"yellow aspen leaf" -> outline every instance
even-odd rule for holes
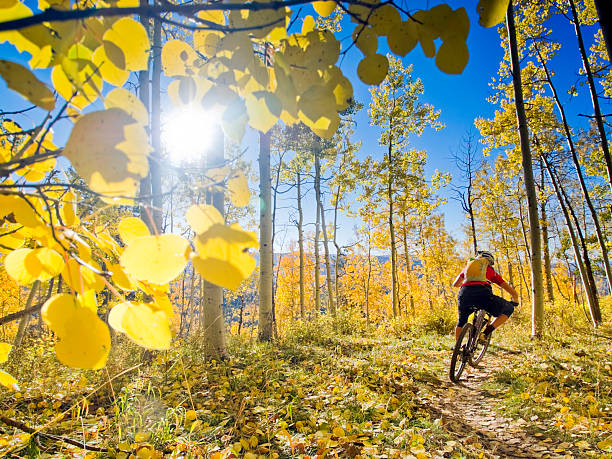
[[[314,69],[318,69],[327,65],[332,65],[336,63],[340,52],[340,43],[330,31],[326,30],[315,30],[308,33],[305,38],[305,57],[299,65]]]
[[[65,321],[66,317],[70,316],[78,306],[75,296],[65,293],[54,295],[46,301],[41,310],[41,316],[46,325],[54,332],[59,335],[65,335],[68,331],[65,326]]]
[[[313,17],[309,15],[305,17],[303,21],[301,33],[304,35],[311,31],[313,31],[315,27],[315,22]]]
[[[265,133],[276,124],[282,110],[282,103],[276,95],[270,92],[264,91],[257,91],[247,95],[245,99],[246,107],[249,118],[249,125],[261,132]]]
[[[77,293],[81,293],[92,289],[97,291],[101,291],[105,285],[101,277],[86,267],[81,265],[75,260],[71,258],[65,265],[63,271],[61,272],[63,280]],[[89,261],[93,268],[98,268],[93,261]]]
[[[466,9],[462,7],[453,12],[452,18],[447,22],[441,34],[444,41],[446,36],[450,36],[457,35],[463,38],[464,41],[467,40],[470,28],[470,23],[469,19]]]
[[[362,82],[372,85],[377,85],[381,83],[387,75],[389,64],[387,57],[379,53],[364,57],[358,64],[357,73]]]
[[[370,23],[375,33],[381,36],[386,36],[395,28],[400,26],[402,21],[399,11],[392,5],[387,3],[375,9],[370,17],[369,23]]]
[[[67,66],[58,65],[53,68],[51,75],[53,86],[62,97],[76,107],[81,110],[97,99],[102,84],[102,80],[100,76],[94,73],[93,66],[84,66],[81,71],[76,71],[72,76],[68,76],[66,69]],[[80,91],[74,88],[79,83],[75,79],[75,75],[78,76],[77,80],[84,81],[88,81],[87,85],[81,87]],[[69,59],[64,59],[63,62],[69,62]]]
[[[248,187],[248,182],[246,177],[241,170],[238,170],[233,172],[227,182],[228,190],[230,194],[230,198],[233,204],[238,207],[242,207],[248,205],[250,200],[250,191]]]
[[[164,350],[170,348],[171,335],[168,317],[163,311],[153,311],[147,304],[139,303],[130,303],[122,315],[121,324],[125,334],[137,344],[149,349]]]
[[[0,343],[0,363],[3,363],[7,361],[12,345],[7,343]]]
[[[197,255],[192,258],[195,269],[207,280],[215,284],[232,290],[237,288],[243,280],[251,274],[256,264],[255,259],[246,252],[247,248],[259,246],[254,233],[242,230],[239,225],[226,226],[219,224],[214,224],[204,233],[198,236],[195,240]]]
[[[118,20],[105,32],[103,39],[116,45],[123,53],[125,61],[125,70],[132,71],[142,70],[146,69],[148,65],[149,49],[149,40],[145,29],[143,25],[131,18],[126,17]]]
[[[114,305],[109,313],[108,318],[108,324],[116,331],[121,333],[125,333],[122,324],[123,316],[132,303],[128,302],[124,302]]]
[[[391,30],[387,36],[387,42],[390,49],[393,53],[402,57],[414,49],[418,41],[418,35],[416,23],[411,20],[404,21],[398,26]]]
[[[134,120],[143,125],[148,125],[148,112],[144,105],[134,93],[122,88],[118,88],[109,92],[104,99],[105,108],[109,109],[112,108],[118,108],[129,114]]]
[[[105,55],[110,62],[117,68],[121,70],[126,70],[126,64],[125,55],[121,49],[111,41],[103,41],[103,47]]]
[[[62,198],[61,203],[62,204],[59,211],[62,223],[66,226],[69,227],[73,226],[78,223],[77,209],[77,205],[76,196],[71,192],[66,192]]]
[[[174,311],[170,299],[166,293],[158,290],[153,290],[154,303],[148,305],[155,311],[161,311],[165,313],[169,320],[174,317]]]
[[[0,370],[0,384],[8,388],[18,391],[19,387],[16,379],[11,375],[7,373],[2,370]]]
[[[193,66],[196,59],[198,58],[196,53],[190,45],[181,40],[170,40],[163,46],[161,55],[162,61],[162,68],[165,75],[170,76],[186,76],[194,74]]]
[[[27,51],[32,55],[40,49],[40,47],[36,45],[16,31],[9,31],[5,32],[0,32],[0,42],[8,41],[16,47],[19,52]],[[12,5],[4,8],[0,8],[0,21],[3,22],[28,17],[33,15],[32,11],[24,3],[17,1],[19,2],[13,2]]]
[[[444,72],[450,74],[458,74],[462,73],[469,60],[469,53],[467,45],[463,37],[457,36],[452,36],[446,38],[438,50],[435,61],[437,67]]]
[[[175,279],[183,270],[186,266],[191,248],[187,240],[176,234],[165,234],[160,236],[142,236],[135,239],[126,248],[120,258],[120,263],[128,275],[132,276],[136,279],[158,284],[165,284]]]
[[[426,14],[427,20],[426,25],[431,28],[434,33],[435,37],[442,36],[450,27],[453,22],[455,14],[451,7],[446,4],[440,4],[430,9]]]
[[[362,26],[357,26],[353,31],[353,41],[359,50],[366,56],[376,53],[378,46],[378,37],[371,28]]]
[[[236,142],[241,142],[246,130],[246,125],[248,121],[248,117],[245,102],[240,98],[235,98],[229,103],[224,112],[222,118],[222,127],[225,134]]]
[[[16,222],[28,228],[35,228],[44,224],[39,214],[38,209],[35,204],[36,200],[29,196],[17,197],[19,196],[0,196],[0,206],[5,214],[8,215],[12,213]]]
[[[82,298],[67,294],[57,294],[46,301],[41,311],[41,315],[43,320],[57,336],[56,348],[56,355],[61,362],[69,366],[76,368],[98,369],[104,367],[110,348],[110,336],[107,325],[95,313],[96,305],[91,306],[91,300],[95,301],[95,294],[89,294]]]
[[[119,234],[122,240],[126,246],[130,244],[137,238],[143,236],[147,236],[151,234],[147,226],[140,218],[136,217],[124,217],[120,222],[117,228]]]
[[[131,278],[124,271],[119,264],[108,264],[108,271],[112,273],[112,280],[115,285],[121,289],[125,291],[132,291],[137,290],[136,281]]]
[[[476,8],[479,15],[479,24],[482,26],[487,28],[492,27],[500,23],[504,20],[509,4],[509,0],[480,0]]]
[[[64,319],[64,325],[66,332],[58,335],[55,349],[58,360],[66,365],[74,368],[89,369],[98,369],[104,367],[111,347],[110,335],[107,325],[90,308],[79,306],[69,316]]]
[[[333,88],[333,93],[335,98],[336,104],[336,110],[339,111],[345,110],[349,105],[350,101],[353,97],[353,89],[352,85],[348,79],[342,75],[337,83]]]
[[[101,75],[104,80],[113,85],[119,87],[123,86],[129,77],[129,73],[127,70],[118,67],[114,64],[112,59],[107,56],[104,45],[100,45],[94,52],[92,56],[92,61],[96,67],[98,67]]]
[[[335,112],[329,117],[322,118],[313,126],[311,126],[312,131],[318,136],[325,139],[331,139],[336,132],[340,124],[340,116]],[[320,122],[324,120],[324,123]]]
[[[0,74],[9,88],[19,93],[32,103],[50,112],[55,106],[55,99],[50,89],[45,85],[28,69],[21,65],[8,60],[0,59]]]
[[[5,9],[14,7],[18,2],[18,0],[0,0],[0,9]]]
[[[201,19],[220,25],[225,25],[226,20],[224,12],[221,10],[211,10],[209,11],[200,11],[197,16]]]
[[[195,49],[201,53],[205,56],[210,58],[216,55],[219,43],[222,37],[222,33],[217,31],[207,30],[199,30],[194,32],[193,36],[194,44]]]
[[[291,11],[288,7],[285,7],[284,12],[284,22],[283,19],[283,14],[279,12],[279,18],[274,22],[274,26],[265,38],[265,40],[270,42],[277,43],[281,40],[287,37],[287,27],[290,25]]]
[[[23,245],[25,241],[25,237],[20,233],[15,231],[20,227],[16,225],[15,227],[11,227],[4,229],[0,230],[0,253],[9,253],[14,250],[19,248]]]
[[[345,432],[343,428],[338,426],[332,430],[332,435],[336,436],[337,437],[343,437],[345,436]]]
[[[301,95],[298,101],[298,114],[301,121],[311,128],[328,128],[331,119],[337,116],[335,100],[331,88],[324,85],[313,85]]]
[[[336,7],[336,1],[316,1],[312,3],[312,5],[316,12],[322,17],[326,17],[333,13]]]
[[[93,191],[103,194],[108,202],[114,204],[126,204],[132,202],[128,198],[136,195],[140,181],[148,172],[147,156],[150,150],[145,129],[141,124],[135,123],[131,115],[119,108],[111,108],[106,110],[89,113],[83,116],[76,122],[63,152],[78,172],[85,180]]]
[[[201,234],[207,231],[214,224],[224,224],[224,218],[220,212],[213,206],[205,204],[201,204],[199,205],[194,205],[189,208],[186,214],[186,219],[190,226],[196,234]]]
[[[83,293],[77,296],[77,304],[81,307],[90,308],[93,312],[97,312],[98,307],[97,302],[96,294],[95,290],[88,290]]]
[[[61,255],[53,250],[48,248],[31,249],[25,248],[14,250],[5,259],[5,268],[10,277],[14,279],[19,285],[26,285],[31,283],[36,280],[46,281],[59,274],[62,270],[64,266],[64,261]]]

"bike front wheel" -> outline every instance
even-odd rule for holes
[[[465,367],[468,363],[471,357],[470,346],[474,332],[473,324],[467,323],[463,328],[456,342],[451,359],[449,375],[451,381],[457,383]]]

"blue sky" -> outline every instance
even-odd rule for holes
[[[440,120],[447,126],[441,131],[426,130],[422,137],[412,139],[412,147],[428,151],[427,177],[436,169],[458,176],[450,153],[457,149],[462,136],[474,126],[474,119],[479,116],[491,117],[495,108],[487,103],[486,99],[490,94],[489,82],[496,73],[503,54],[496,28],[486,29],[479,26],[475,8],[476,0],[452,2],[453,9],[465,5],[471,24],[468,43],[470,54],[469,64],[461,75],[447,75],[438,70],[433,59],[425,57],[419,45],[403,59],[405,65],[413,64],[413,76],[420,78],[424,82],[425,92],[422,100],[441,110]],[[341,65],[341,69],[353,83],[355,99],[364,104],[364,109],[358,114],[355,140],[362,140],[363,144],[359,157],[370,155],[381,157],[384,148],[378,145],[379,129],[369,126],[367,110],[370,99],[368,87],[360,82],[356,75],[356,66],[362,55],[354,46]],[[573,30],[570,24],[560,19],[553,30],[553,37],[566,44],[553,63],[561,93],[567,95],[566,91],[575,81],[581,66]],[[464,217],[457,202],[451,199],[452,191],[448,189],[442,193],[449,201],[441,210],[446,216],[447,229],[458,239],[464,238],[461,226],[464,222]],[[571,122],[584,124],[584,118],[578,118],[577,113],[591,113],[590,99],[585,88],[579,88],[579,94],[567,108]],[[23,108],[27,103],[18,95],[8,89],[0,78],[0,98],[3,110]],[[0,57],[26,63],[29,56],[17,54],[12,46],[0,43]],[[282,231],[277,236],[277,241],[295,239],[295,233],[290,227],[285,235],[282,230],[290,215],[284,209],[279,212],[279,227]],[[342,225],[343,243],[352,241],[355,222],[343,218]],[[254,160],[257,155],[256,137],[251,133],[246,136],[245,145],[248,149],[248,157]],[[410,5],[411,11],[432,6],[441,2],[413,1]],[[41,119],[40,113],[33,113],[20,117],[20,121],[27,125]],[[56,129],[56,140],[60,145],[66,140],[68,122],[63,129]],[[36,74],[45,81],[49,81],[49,70],[37,70]],[[339,33],[339,38],[350,36],[352,24]],[[379,53],[387,52],[385,39],[380,39]],[[306,218],[314,222],[314,206],[307,211]],[[593,27],[585,35],[590,46]],[[279,204],[283,207],[294,203],[281,200]],[[253,170],[258,171],[258,164],[253,164]],[[277,250],[287,249],[281,247],[277,245]],[[295,27],[301,27],[299,20]],[[331,214],[326,220],[331,221]]]

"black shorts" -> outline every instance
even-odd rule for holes
[[[468,318],[471,313],[479,309],[484,309],[495,318],[501,315],[509,316],[513,313],[516,303],[504,299],[493,294],[491,285],[469,285],[461,287],[458,296],[458,310],[459,316],[457,326],[462,328],[467,322]]]

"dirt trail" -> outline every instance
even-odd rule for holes
[[[483,386],[486,381],[491,380],[495,372],[503,368],[517,357],[508,352],[499,350],[489,350],[478,368],[466,367],[459,384],[454,384],[447,380],[428,401],[430,411],[440,419],[444,429],[462,437],[464,445],[480,443],[484,447],[485,457],[496,458],[572,458],[578,456],[567,449],[570,445],[557,442],[549,438],[534,435],[525,428],[529,425],[534,426],[533,422],[521,419],[515,420],[505,417],[496,410],[497,401],[495,396],[485,390]]]

